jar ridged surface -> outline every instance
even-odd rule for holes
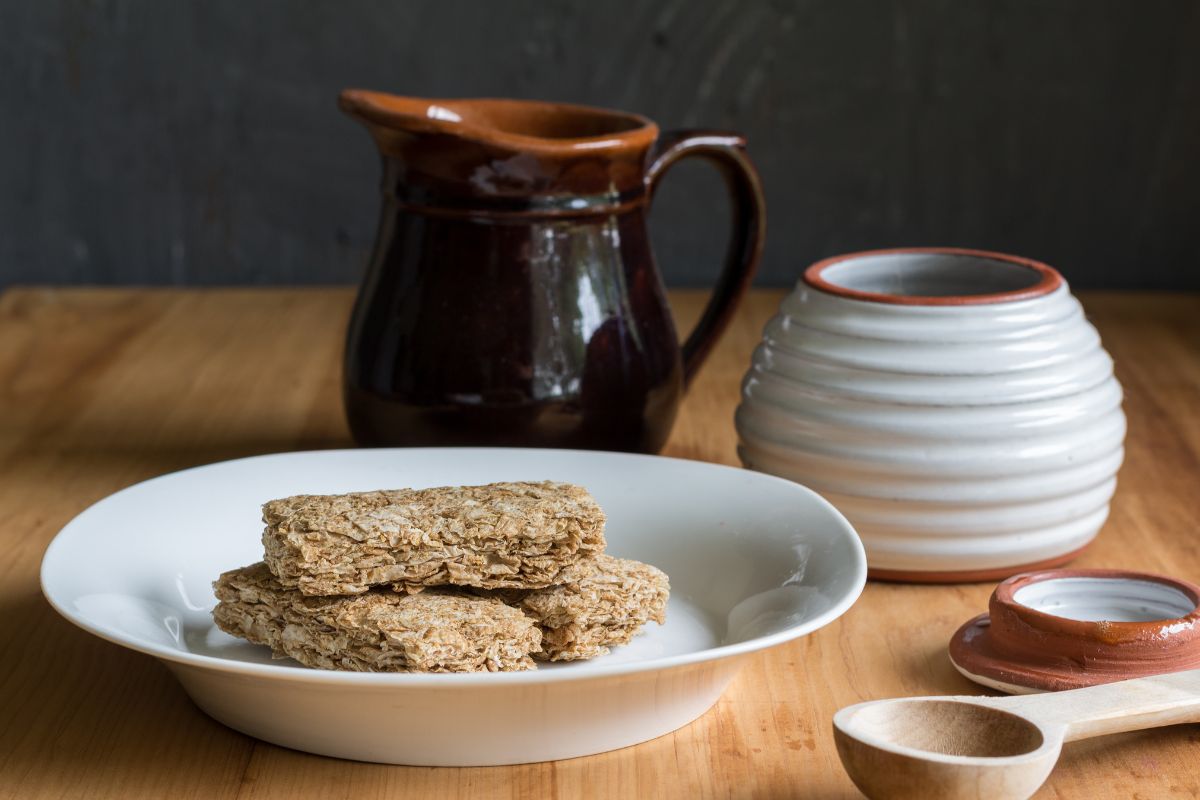
[[[747,467],[794,480],[820,492],[846,515],[864,539],[872,571],[925,580],[918,573],[1000,573],[1007,569],[1050,562],[1077,552],[1091,541],[1105,521],[1122,459],[1125,430],[1121,389],[1097,333],[1064,283],[1034,298],[973,305],[890,304],[843,297],[801,282],[766,327],[742,386],[742,402],[736,413],[740,457]]]

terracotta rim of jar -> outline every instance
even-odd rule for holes
[[[1062,690],[1200,667],[1200,585],[1167,576],[1116,569],[1063,569],[1021,574],[1002,582],[991,595],[988,613],[970,620],[956,632],[950,643],[950,657],[961,672],[996,683],[1036,690]],[[1119,579],[1160,584],[1180,592],[1194,605],[1192,611],[1180,617],[1134,622],[1076,620],[1047,613],[1016,601],[1016,593],[1031,584],[1070,578]]]
[[[1009,254],[964,248],[942,247],[914,247],[868,250],[834,256],[814,263],[805,270],[802,280],[810,286],[828,294],[861,301],[910,306],[956,306],[994,304],[1026,300],[1048,295],[1064,284],[1061,274],[1053,268],[1039,261]],[[829,281],[824,275],[828,269],[851,260],[890,255],[944,255],[963,256],[1011,264],[1035,272],[1039,278],[1034,284],[1016,289],[989,293],[936,296],[928,295],[908,295],[856,290]]]

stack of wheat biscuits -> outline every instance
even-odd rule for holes
[[[264,504],[264,561],[222,574],[213,585],[219,602],[212,612],[218,628],[314,668],[362,671],[475,672],[529,670],[539,661],[565,661],[593,658],[629,641],[650,620],[663,624],[669,588],[667,575],[653,566],[604,554],[604,512],[586,489],[572,484],[545,481],[369,492],[326,496],[300,495]]]

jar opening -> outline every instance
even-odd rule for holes
[[[1017,301],[1048,294],[1062,284],[1061,276],[1053,269],[1036,261],[1003,254],[947,248],[928,248],[864,252],[831,258],[813,265],[805,272],[805,281],[818,289],[853,299],[908,305],[961,305]]]
[[[1174,586],[1152,581],[1115,577],[1066,577],[1034,582],[1021,587],[1013,595],[1014,602],[1045,614],[1071,620],[1090,622],[1146,622],[1176,620],[1197,611],[1197,600]]]

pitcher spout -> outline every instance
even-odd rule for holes
[[[600,150],[650,144],[658,134],[657,126],[651,120],[636,114],[577,105],[537,101],[485,98],[463,99],[440,99],[409,97],[358,89],[346,89],[339,96],[339,106],[344,112],[372,128],[382,128],[415,134],[438,134],[519,148],[561,151]]]
[[[438,100],[393,95],[358,89],[346,89],[339,94],[338,106],[343,112],[367,126],[371,130],[382,129],[415,134],[424,133],[457,136],[463,133],[462,116],[443,105]]]
[[[658,126],[641,115],[582,106],[534,101],[497,99],[439,99],[408,97],[350,88],[340,93],[339,108],[367,127],[385,159],[391,190],[405,193],[411,204],[426,207],[449,205],[487,212],[499,198],[505,208],[577,213],[628,201],[644,194],[647,154],[658,136]]]

